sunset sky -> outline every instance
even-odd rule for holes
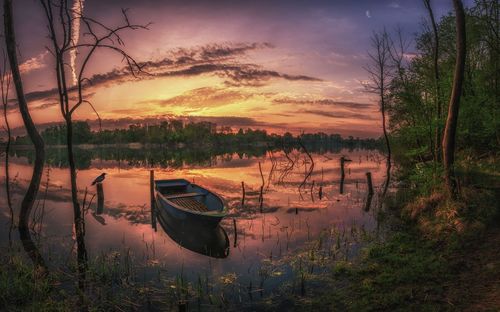
[[[106,1],[86,0],[83,13],[110,26],[117,26],[122,22],[121,8],[129,8],[129,17],[133,23],[142,24],[152,23],[148,30],[124,31],[125,50],[138,61],[150,61],[147,70],[152,74],[134,78],[123,73],[124,64],[119,56],[109,52],[99,52],[94,58],[86,75],[94,83],[86,89],[87,97],[95,106],[107,127],[122,126],[134,119],[151,122],[159,118],[183,117],[187,120],[210,120],[221,126],[260,128],[279,133],[290,131],[295,133],[320,131],[364,137],[378,137],[381,132],[376,98],[364,92],[361,82],[367,79],[363,67],[368,61],[369,38],[372,33],[385,27],[390,31],[399,25],[409,39],[420,29],[426,15],[422,1],[414,0],[387,1],[383,0],[277,1]],[[53,56],[46,51],[45,46],[49,45],[42,9],[38,1],[24,0],[14,2],[16,26],[23,78],[32,114],[38,124],[61,121],[61,115],[52,90],[55,86]],[[437,0],[433,4],[436,16],[446,14],[451,8],[451,1]],[[86,106],[77,111],[76,118],[95,120],[97,116]],[[23,124],[13,103],[9,116],[13,128]]]

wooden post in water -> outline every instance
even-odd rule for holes
[[[237,246],[237,226],[235,218],[233,218],[234,234],[234,248],[238,247]]]
[[[319,198],[321,201],[323,194],[323,188],[321,185],[319,188],[319,192],[318,196],[319,194]]]
[[[244,206],[246,193],[245,190],[245,185],[243,181],[241,182],[242,188],[242,196],[241,207],[243,208]]]
[[[310,192],[311,194],[311,199],[313,203],[314,201],[314,195],[313,191],[315,184],[315,180],[313,180],[312,183]]]
[[[264,177],[263,175],[260,160],[259,162],[259,169],[262,181],[262,184],[260,188],[259,202],[260,206],[259,208],[261,213],[263,212],[263,199],[264,201],[263,195],[263,191],[265,184]]]
[[[97,191],[97,206],[96,215],[99,215],[103,213],[104,207],[104,195],[103,186],[101,182],[97,182],[99,183],[96,183]]]
[[[260,200],[259,207],[260,213],[264,212],[263,211],[263,187],[262,185],[260,191],[260,195],[259,202]]]
[[[340,158],[341,172],[341,177],[344,178],[345,176],[345,172],[344,168],[345,162],[345,158],[343,156]]]
[[[367,172],[366,175],[367,179],[368,191],[369,194],[373,195],[374,191],[373,190],[373,186],[372,181],[371,172]]]
[[[340,185],[340,194],[343,194],[344,190],[344,185],[345,173],[344,166],[345,162],[345,158],[342,156],[340,159],[341,178]]]

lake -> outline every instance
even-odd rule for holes
[[[103,213],[96,211],[96,197],[85,214],[86,228],[85,241],[90,260],[105,263],[133,263],[132,279],[136,282],[153,283],[160,291],[164,287],[173,292],[174,298],[189,300],[198,287],[206,292],[221,293],[225,300],[243,304],[278,295],[281,291],[304,292],[309,287],[320,287],[313,280],[306,282],[305,274],[321,273],[328,259],[354,260],[363,241],[362,236],[377,231],[376,213],[378,204],[377,192],[385,182],[385,159],[380,152],[373,150],[341,148],[311,152],[310,156],[298,149],[245,151],[240,153],[212,154],[205,151],[173,151],[138,149],[95,148],[77,150],[79,195],[82,202],[87,188],[87,204],[97,191],[90,183],[103,172],[108,173],[103,184],[105,197]],[[33,229],[34,237],[50,268],[65,268],[74,251],[73,220],[65,149],[49,149],[37,203],[32,214],[35,222]],[[229,209],[229,214],[221,223],[217,233],[181,232],[160,222],[151,214],[150,195],[150,170],[154,170],[155,179],[186,178],[220,195]],[[10,162],[11,188],[14,206],[18,207],[31,175],[32,150],[19,150],[11,153]],[[8,223],[10,217],[6,202],[3,158],[0,195],[1,219],[2,225]],[[376,195],[367,203],[366,172],[371,172]],[[213,246],[197,246],[197,235],[212,235]],[[0,242],[3,248],[8,245],[8,226],[0,227]],[[340,157],[345,157],[345,178],[341,195]],[[262,207],[259,201],[261,185],[264,189]],[[242,181],[245,187],[245,202],[242,204]],[[178,290],[185,286],[188,290],[184,294]],[[13,240],[18,235],[13,230]]]

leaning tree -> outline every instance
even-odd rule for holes
[[[19,229],[20,237],[24,247],[30,257],[39,270],[44,276],[47,271],[47,268],[41,255],[31,238],[29,227],[29,217],[38,193],[44,166],[45,158],[45,147],[44,142],[33,121],[29,112],[27,100],[25,95],[17,57],[17,49],[16,38],[14,30],[14,22],[12,0],[4,0],[4,29],[5,41],[13,83],[16,91],[18,105],[27,133],[33,144],[35,149],[35,158],[32,176],[27,190],[21,204],[18,229]]]

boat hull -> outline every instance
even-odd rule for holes
[[[187,210],[182,210],[177,208],[170,204],[160,196],[157,196],[156,203],[160,214],[161,214],[161,210],[165,210],[169,215],[169,217],[174,219],[183,224],[191,224],[201,226],[205,226],[211,228],[217,227],[220,222],[225,216],[217,215],[213,216],[191,212]]]

